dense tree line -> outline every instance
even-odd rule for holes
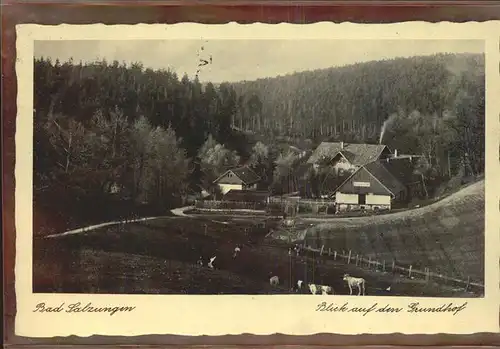
[[[453,176],[460,172],[476,174],[484,172],[484,107],[485,85],[484,55],[470,54],[438,54],[431,56],[402,58],[353,64],[349,66],[297,73],[285,76],[247,81],[234,84],[242,108],[236,119],[236,126],[255,132],[267,133],[267,140],[278,134],[300,139],[309,138],[315,143],[326,140],[377,143],[381,142],[402,153],[426,155],[425,172],[431,176]],[[257,99],[259,103],[243,103]]]
[[[261,187],[279,193],[299,190],[309,195],[318,195],[321,188],[327,187],[325,179],[330,176],[328,167],[315,174],[304,164],[306,159],[288,146],[291,141],[279,142],[278,136],[289,136],[297,140],[317,142],[328,139],[350,141],[379,142],[380,128],[384,128],[383,142],[403,152],[425,154],[426,162],[420,167],[425,176],[454,175],[461,172],[482,173],[484,166],[484,57],[475,55],[439,55],[368,63],[232,84],[202,84],[185,76],[181,78],[171,71],[146,69],[139,63],[129,65],[103,61],[86,64],[35,59],[34,64],[34,199],[38,205],[58,205],[70,215],[94,209],[104,214],[117,204],[108,200],[128,201],[133,205],[148,203],[157,208],[181,204],[191,188],[209,188],[215,178],[228,168],[241,164],[250,165],[262,178]]]
[[[235,122],[239,127],[252,130],[271,130],[280,135],[286,134],[312,138],[329,136],[350,137],[365,141],[369,140],[377,141],[382,124],[388,116],[401,110],[407,114],[417,109],[420,113],[442,115],[446,110],[453,109],[456,100],[459,95],[484,85],[484,55],[468,54],[437,54],[439,55],[395,59],[362,63],[341,67],[296,73],[284,76],[247,81],[233,84],[239,96],[239,103],[245,106]]]
[[[137,204],[146,202],[159,208],[182,203],[190,188],[202,183],[208,183],[225,166],[234,166],[241,158],[250,157],[245,135],[230,128],[238,109],[236,93],[230,84],[213,85],[209,83],[204,86],[196,79],[180,78],[170,71],[145,69],[139,64],[126,65],[115,62],[110,64],[105,61],[86,64],[54,61],[42,58],[34,60],[34,156],[35,168],[34,179],[35,201],[62,205],[62,211],[76,205],[74,211],[87,211],[100,204],[104,205],[103,212],[111,209],[106,200],[113,198]],[[223,162],[227,150],[238,158]]]

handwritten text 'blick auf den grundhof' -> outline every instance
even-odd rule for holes
[[[379,305],[377,302],[369,306],[350,306],[348,302],[341,305],[339,305],[332,303],[322,302],[317,305],[316,311],[323,312],[350,312],[362,314],[364,316],[370,313],[396,313],[405,312],[417,314],[424,313],[449,313],[455,315],[466,308],[468,302],[458,305],[451,303],[443,304],[438,306],[428,307],[421,306],[419,302],[414,302],[407,305],[406,308],[400,307],[392,307],[387,304],[385,305]]]
[[[79,302],[66,305],[63,303],[57,306],[48,306],[44,303],[40,303],[36,305],[33,312],[46,313],[58,313],[62,312],[71,313],[109,313],[110,316],[118,312],[129,312],[133,311],[136,307],[124,306],[118,306],[98,307],[92,306],[92,303],[90,302],[85,305],[83,305]]]

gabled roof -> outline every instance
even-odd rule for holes
[[[406,185],[419,181],[419,179],[413,172],[414,166],[412,162],[409,158],[404,158],[400,159],[396,158],[397,159],[381,160],[373,161],[359,168],[337,187],[336,191],[352,178],[358,171],[366,170],[381,184],[394,195],[404,190]]]
[[[414,174],[415,165],[415,161],[419,157],[411,157],[404,156],[402,157],[394,158],[390,158],[389,161],[384,160],[380,160],[381,164],[396,178],[403,184],[407,185],[411,183],[419,182],[421,179],[418,175]]]
[[[372,175],[385,187],[394,195],[404,190],[405,188],[401,181],[397,178],[385,167],[383,162],[379,161],[374,161],[362,167],[365,169]]]
[[[342,142],[322,142],[313,153],[308,160],[308,163],[315,163],[319,161],[324,157],[332,158],[341,153],[352,165],[363,166],[370,162],[377,160],[382,152],[388,146],[379,144],[351,143],[344,143],[344,148],[342,149]]]
[[[259,181],[260,177],[252,170],[247,166],[240,166],[242,167],[235,168],[228,170],[218,177],[214,182],[215,183],[219,181],[222,178],[229,172],[231,172],[236,176],[246,185],[251,185]]]

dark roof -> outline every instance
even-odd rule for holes
[[[373,161],[377,160],[382,152],[386,147],[386,145],[357,143],[344,143],[344,148],[341,147],[341,142],[322,142],[313,153],[308,160],[308,163],[315,163],[321,160],[323,157],[332,158],[341,153],[352,165],[362,166]]]
[[[271,195],[266,191],[244,190],[236,190],[232,189],[225,194],[222,199],[224,201],[228,201],[251,202],[263,202],[267,200]]]
[[[415,164],[419,157],[412,157],[412,158],[404,156],[405,157],[391,158],[390,157],[389,161],[385,160],[379,160],[389,172],[403,184],[407,185],[411,183],[419,182],[421,180],[419,176],[414,173],[415,168]]]
[[[229,170],[232,172],[237,176],[246,184],[252,184],[257,182],[261,179],[260,178],[256,173],[247,166],[243,166],[238,168]]]
[[[407,159],[390,159],[389,161],[381,160],[371,162],[363,167],[370,173],[385,187],[394,194],[396,194],[404,190],[406,185],[419,180],[417,179],[413,173],[413,163]]]
[[[252,170],[247,166],[243,166],[241,167],[235,168],[228,170],[225,172],[214,181],[215,182],[219,181],[219,179],[223,177],[230,171],[240,179],[244,184],[249,185],[253,184],[259,181],[260,177]]]

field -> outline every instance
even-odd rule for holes
[[[33,284],[34,292],[154,294],[261,294],[290,293],[290,286],[299,279],[333,286],[336,294],[349,294],[341,278],[347,272],[367,279],[367,295],[441,296],[460,297],[473,295],[451,287],[402,278],[398,275],[370,272],[313,255],[289,256],[287,243],[266,238],[270,230],[277,228],[278,221],[259,218],[212,216],[192,217],[167,217],[144,222],[105,227],[89,232],[52,238],[35,238],[34,243],[34,265]],[[215,270],[197,266],[196,261],[201,255],[205,260],[216,255]],[[270,274],[280,276],[280,288],[272,289],[269,284]],[[241,254],[234,260],[232,256],[236,244],[242,245]],[[391,291],[386,290],[391,285]]]
[[[428,268],[432,271],[465,280],[469,277],[476,282],[484,283],[484,240],[485,218],[484,198],[485,187],[483,179],[431,205],[416,209],[391,214],[368,217],[341,218],[322,223],[308,230],[306,241],[308,245],[328,247],[338,251],[350,251],[356,254],[361,254],[366,258],[370,257],[381,262],[384,260],[390,264],[394,258],[399,265],[412,265],[416,269]]]

